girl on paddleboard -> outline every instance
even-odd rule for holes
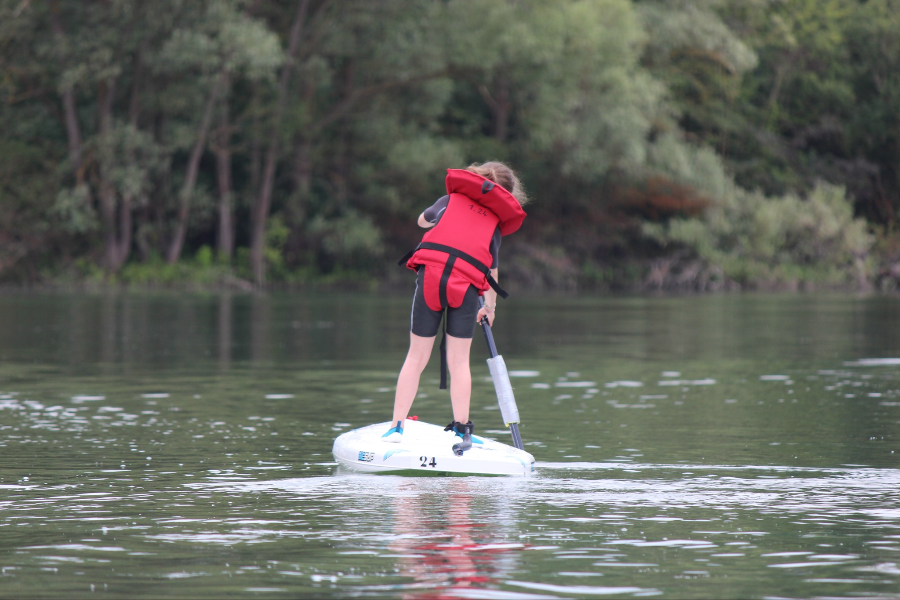
[[[462,169],[447,169],[446,194],[418,217],[418,225],[428,230],[419,246],[399,262],[417,273],[410,323],[410,347],[398,379],[393,411],[392,426],[382,437],[387,442],[401,442],[403,434],[403,425],[417,393],[420,377],[429,360],[438,330],[443,320],[445,330],[441,346],[441,389],[446,389],[446,372],[449,367],[453,420],[444,430],[454,432],[467,442],[475,428],[469,417],[471,386],[469,355],[476,324],[486,317],[493,325],[498,295],[507,296],[498,283],[498,254],[502,237],[518,230],[525,216],[522,207],[528,200],[517,175],[505,163],[487,162]],[[480,296],[485,298],[481,307]],[[471,442],[480,443],[475,437]]]

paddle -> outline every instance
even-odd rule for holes
[[[485,338],[491,358],[487,361],[494,385],[504,424],[510,428],[515,447],[519,449],[524,450],[518,427],[520,420],[518,411],[508,373],[503,357],[498,354],[487,317],[484,317],[481,322]],[[483,300],[479,298],[479,303],[483,308]]]

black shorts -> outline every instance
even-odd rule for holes
[[[423,337],[435,337],[440,327],[443,311],[435,311],[428,307],[424,297],[423,289],[424,267],[419,266],[416,282],[416,288],[412,304],[410,330],[413,334]],[[475,287],[470,285],[459,308],[447,308],[447,332],[450,336],[458,338],[473,338],[476,322],[475,320],[479,309],[479,296]]]

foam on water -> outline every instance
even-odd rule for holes
[[[873,367],[878,366],[896,366],[900,365],[900,358],[867,358],[863,359],[859,359],[855,361],[844,362],[845,366]]]

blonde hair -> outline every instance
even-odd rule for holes
[[[530,201],[523,186],[515,172],[509,167],[501,162],[493,161],[482,163],[473,163],[465,169],[486,178],[501,186],[513,195],[520,205],[524,205]]]

